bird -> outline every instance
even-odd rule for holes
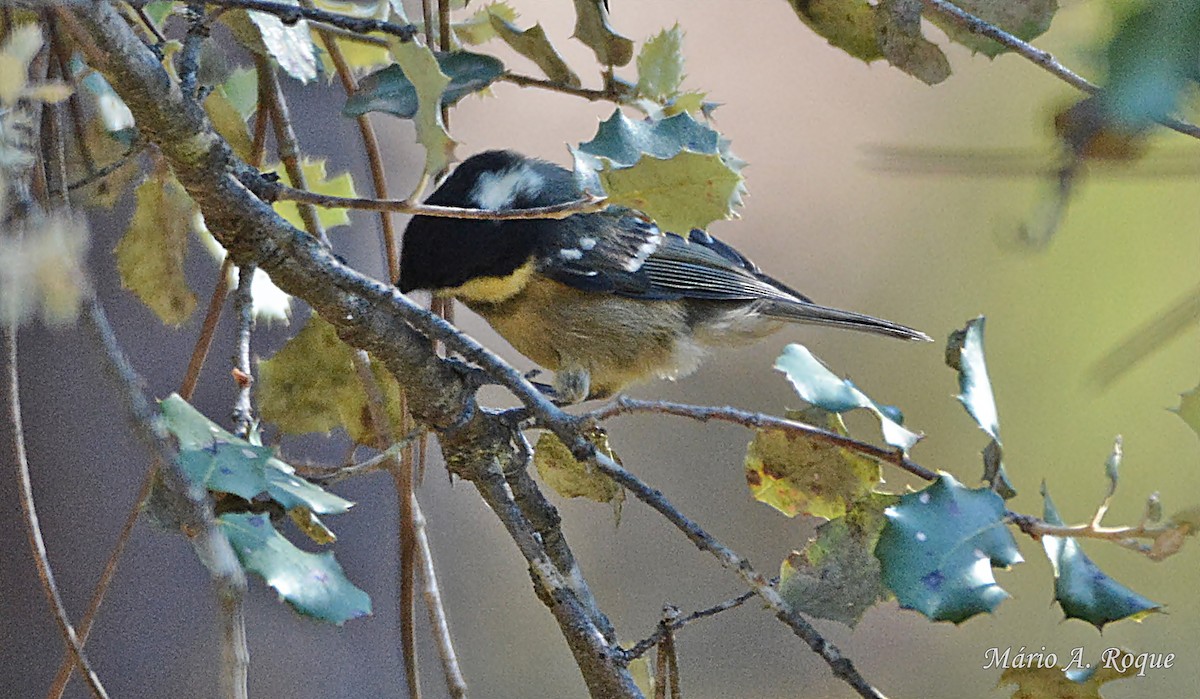
[[[859,313],[821,305],[765,273],[740,252],[699,228],[681,234],[660,229],[650,217],[634,209],[613,205],[602,210],[558,219],[520,219],[492,220],[413,215],[403,234],[398,288],[405,293],[425,289],[437,297],[457,299],[488,322],[514,348],[541,367],[555,371],[554,384],[545,388],[555,401],[564,405],[610,397],[652,378],[677,379],[695,371],[711,348],[752,343],[791,323],[831,326],[914,341],[930,341],[928,335],[904,325]],[[426,204],[494,211],[530,209],[574,202],[584,196],[571,170],[508,150],[490,150],[464,159],[426,200]]]

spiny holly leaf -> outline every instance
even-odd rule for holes
[[[188,239],[196,207],[190,197],[165,164],[160,164],[136,190],[136,207],[128,229],[115,248],[118,269],[124,287],[130,290],[165,323],[178,326],[190,316],[196,305],[196,297],[187,284],[184,272],[184,262]]]
[[[465,21],[452,23],[453,32],[460,42],[470,45],[477,45],[485,43],[498,36],[492,17],[497,17],[502,21],[510,24],[515,23],[518,17],[517,11],[506,2],[493,2],[483,6],[470,18]]]
[[[802,513],[826,519],[834,519],[845,514],[849,506],[871,491],[882,480],[879,463],[839,447],[808,439],[804,435],[781,430],[759,429],[748,446],[745,462],[746,479],[754,498],[791,517]],[[810,407],[801,411],[789,412],[787,418],[845,435],[846,430],[840,416],[817,407]]]
[[[638,209],[648,215],[664,230],[683,233],[695,228],[704,228],[713,221],[732,217],[745,189],[740,172],[745,163],[729,152],[727,140],[685,112],[665,119],[631,120],[617,109],[611,118],[600,124],[596,137],[574,149],[576,177],[585,191],[607,195],[611,203]]]
[[[540,478],[554,491],[567,498],[581,497],[603,503],[611,503],[618,518],[625,495],[624,490],[614,481],[606,475],[575,458],[569,449],[553,433],[545,432],[538,440],[534,455],[534,462]],[[619,463],[619,459],[613,451],[605,431],[598,429],[588,435],[589,440],[603,453]]]
[[[534,62],[545,75],[552,81],[578,87],[582,84],[580,78],[567,64],[551,43],[540,24],[536,24],[527,30],[522,30],[498,15],[490,15],[491,25],[498,36],[521,55]]]
[[[868,62],[883,58],[876,32],[876,8],[866,0],[789,0],[800,20],[833,46],[841,49],[850,55]]]
[[[391,63],[391,55],[387,46],[373,42],[361,41],[346,37],[339,37],[332,40],[349,66],[360,71],[373,69]],[[315,4],[318,8],[357,18],[387,19],[390,7],[387,0],[377,0],[367,3],[332,0],[315,0]],[[320,57],[324,71],[331,78],[336,72],[336,67],[328,53],[325,35],[318,31],[313,37],[321,49]],[[380,33],[363,34],[363,38],[386,39],[387,35]]]
[[[890,64],[929,85],[940,83],[949,77],[951,71],[948,59],[939,47],[925,38],[921,31],[921,14],[923,5],[921,0],[880,0],[876,10],[876,34],[880,50]]]
[[[848,381],[835,375],[806,348],[798,344],[789,344],[775,362],[775,368],[785,374],[801,398],[814,405],[834,413],[840,413],[857,408],[864,408],[874,413],[880,420],[884,441],[906,452],[923,436],[906,429],[902,424],[902,415],[894,408],[877,404]]]
[[[1136,131],[1149,127],[1153,122],[1169,116],[1176,108],[1186,86],[1195,83],[1200,56],[1200,4],[1190,0],[1161,0],[1153,3],[1136,4],[1134,12],[1122,21],[1107,48],[1108,76],[1107,88],[1100,96],[1109,120],[1125,130]]]
[[[211,489],[235,494],[246,499],[251,499],[264,492],[287,510],[302,506],[318,514],[338,514],[349,510],[352,503],[296,476],[292,467],[275,457],[270,450],[236,436],[214,423],[175,393],[159,403],[166,427],[179,441],[182,466],[195,483]]]
[[[937,481],[920,491],[903,496],[898,504],[886,510],[887,522],[874,551],[881,564],[884,583],[896,596],[902,607],[916,610],[933,620],[959,623],[981,612],[990,612],[1009,595],[995,582],[992,567],[1007,568],[1023,560],[1004,521],[1006,510],[1003,500],[988,488],[969,490],[948,474],[942,472]]]
[[[599,63],[606,66],[623,66],[629,63],[633,57],[633,41],[616,33],[609,22],[606,0],[574,0],[577,18],[573,36],[593,50]]]
[[[369,75],[363,79],[357,92],[349,98],[343,109],[343,116],[354,117],[373,111],[385,112],[401,118],[410,119],[417,115],[419,106],[418,91],[400,65],[392,65]],[[451,106],[469,94],[485,89],[504,72],[504,65],[495,57],[464,51],[434,52],[438,68],[449,80],[443,90],[434,88],[439,81],[428,78],[430,95],[440,95],[441,105]],[[432,69],[432,64],[413,58],[414,62]]]
[[[1047,31],[1058,8],[1058,0],[956,0],[955,5],[967,12],[1026,41],[1034,39]],[[936,13],[930,13],[928,19],[943,30],[950,39],[970,49],[975,53],[982,53],[990,58],[1011,50],[995,41],[970,31]]]
[[[1140,620],[1149,614],[1162,611],[1162,606],[1121,585],[1098,568],[1087,556],[1074,538],[1044,536],[1041,542],[1055,572],[1055,597],[1066,618],[1077,618],[1088,622],[1102,630],[1107,623],[1128,618]],[[1053,503],[1047,489],[1043,483],[1044,514],[1043,518],[1048,524],[1062,525],[1063,521]]]
[[[327,175],[325,160],[303,157],[300,164],[307,186],[307,190],[323,194],[342,197],[353,197],[357,196],[351,175],[347,172],[343,172],[331,178]],[[322,226],[327,229],[350,224],[348,210],[339,208],[317,207],[317,216]],[[305,225],[300,215],[297,203],[289,201],[279,201],[272,204],[275,211],[295,227],[303,229]],[[280,163],[264,169],[274,170],[283,183],[293,185],[285,169]]]
[[[660,102],[664,101],[678,94],[680,85],[684,77],[684,58],[682,50],[683,32],[677,23],[672,28],[664,30],[645,42],[637,58],[638,79],[637,88],[639,95]]]
[[[883,512],[899,500],[898,496],[881,493],[871,493],[854,503],[845,516],[823,523],[802,551],[795,551],[782,563],[779,590],[786,601],[799,612],[820,618],[839,621],[853,627],[871,606],[890,597],[890,592],[883,586],[880,563],[872,553],[886,520]]]
[[[1103,699],[1099,688],[1105,683],[1138,675],[1138,670],[1134,665],[1111,661],[1108,656],[1111,651],[1124,652],[1115,648],[1105,650],[1100,662],[1089,663],[1087,668],[1081,670],[1072,666],[1064,667],[1008,667],[1002,673],[996,685],[998,688],[1013,684],[1017,686],[1010,699]]]
[[[348,580],[331,552],[316,554],[304,552],[278,533],[266,514],[228,513],[217,518],[218,526],[230,543],[244,567],[260,576],[299,613],[324,621],[340,625],[348,620],[371,614],[371,602],[368,595]]]
[[[272,58],[287,74],[303,83],[307,83],[318,78],[318,61],[308,22],[302,19],[290,25],[286,25],[275,15],[254,11],[232,10],[221,14],[220,18],[230,29],[239,42],[252,52]],[[299,6],[298,0],[281,0],[284,4]]]
[[[328,432],[339,427],[345,428],[354,442],[374,446],[378,444],[367,407],[367,398],[353,365],[353,350],[339,339],[332,325],[315,314],[310,316],[303,329],[286,343],[272,358],[260,361],[258,377],[260,408],[264,420],[274,423],[285,433]],[[385,369],[373,362],[372,369],[387,400],[386,407],[393,429],[399,429],[403,415],[399,386]]]
[[[981,316],[968,322],[965,327],[952,333],[949,337],[945,354],[946,364],[958,372],[960,393],[958,399],[983,431],[991,437],[991,441],[983,453],[985,468],[984,478],[1005,500],[1014,497],[1016,492],[1008,478],[1002,463],[1002,446],[999,434],[998,413],[984,357],[984,336],[985,318]]]
[[[1175,413],[1200,437],[1200,384],[1196,388],[1181,394],[1180,406],[1170,409]]]

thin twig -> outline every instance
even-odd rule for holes
[[[221,617],[224,622],[241,617],[240,606],[246,587],[244,572],[228,541],[217,528],[210,501],[200,488],[192,484],[179,468],[174,450],[166,436],[157,413],[144,393],[141,380],[122,351],[101,304],[92,296],[85,317],[118,380],[129,416],[135,431],[153,452],[164,487],[177,496],[188,509],[182,513],[181,529],[190,539],[209,571],[219,603],[226,611]],[[218,678],[221,699],[246,699],[247,693],[244,670],[247,656],[243,629],[239,638],[236,624],[222,623],[222,634],[229,639],[222,646],[224,652],[236,655],[223,658],[222,671]]]
[[[926,7],[960,27],[968,31],[994,40],[1049,72],[1070,85],[1089,94],[1100,94],[1104,89],[1075,73],[1060,62],[1051,54],[965,11],[947,0],[924,0]],[[1200,138],[1200,127],[1172,118],[1158,119],[1158,123],[1176,132],[1196,138]]]
[[[51,50],[56,58],[59,73],[64,82],[70,83],[75,89],[68,99],[67,104],[73,136],[77,151],[89,177],[94,175],[96,168],[94,159],[86,139],[83,114],[78,93],[79,82],[71,75],[70,64],[70,50],[64,42],[53,15],[47,14],[44,19],[50,38]],[[67,185],[68,193],[72,186]]]
[[[178,56],[176,63],[179,79],[179,84],[182,94],[191,99],[197,99],[199,87],[198,79],[200,52],[204,41],[208,35],[208,30],[204,7],[202,3],[194,2],[188,2],[187,7],[188,29],[183,42],[183,46]]]
[[[123,154],[115,161],[97,169],[93,167],[87,175],[71,183],[67,187],[68,191],[73,191],[88,186],[109,176],[124,166],[132,159],[141,154],[146,148],[148,142],[138,140]]]
[[[235,9],[253,10],[277,16],[286,25],[292,25],[303,19],[321,22],[349,31],[362,34],[378,32],[395,36],[406,42],[412,39],[418,31],[413,25],[402,25],[372,18],[360,18],[323,10],[267,0],[202,0],[203,4]]]
[[[96,699],[105,699],[109,696],[84,651],[82,641],[71,624],[51,567],[36,510],[25,442],[19,391],[19,375],[17,363],[17,326],[15,321],[4,330],[7,371],[9,386],[9,417],[13,430],[13,454],[19,490],[18,494],[23,514],[27,538],[32,552],[38,576],[65,645]]]
[[[426,528],[426,521],[414,495],[413,504],[414,526],[417,544],[418,559],[422,565],[422,578],[424,582],[423,597],[425,602],[431,628],[439,655],[448,692],[452,699],[465,699],[469,691],[457,658],[449,628],[449,624],[441,594]]]
[[[274,67],[268,58],[256,55],[255,60],[261,96],[267,99],[268,110],[274,130],[278,155],[293,185],[302,190],[307,188],[306,177],[299,160],[300,150],[287,105]],[[320,221],[314,205],[310,203],[299,203],[297,208],[306,230],[315,238],[321,241],[326,247],[330,247],[330,242]]]
[[[78,633],[81,645],[86,644],[95,619],[114,577],[121,557],[141,514],[141,505],[149,495],[153,485],[152,470],[144,478],[139,490],[129,511],[98,580],[94,587],[89,604],[78,625]],[[68,651],[60,663],[58,671],[47,694],[47,699],[61,699],[75,668],[74,656]]]
[[[800,422],[728,407],[703,406],[657,401],[648,401],[621,396],[610,403],[584,416],[598,421],[628,413],[656,413],[680,416],[704,422],[715,420],[739,424],[752,429],[773,429],[801,435],[812,440],[828,443],[880,461],[892,464],[925,480],[931,481],[937,479],[937,473],[910,460],[899,450],[884,448],[843,435]]]
[[[294,201],[327,208],[343,208],[393,212],[434,217],[491,220],[563,219],[576,214],[599,212],[609,207],[607,198],[592,196],[560,204],[523,209],[489,210],[442,206],[414,203],[406,199],[375,199],[333,196],[310,191],[279,183],[264,183],[260,187],[272,201]]]
[[[254,422],[251,398],[253,381],[251,361],[251,336],[255,323],[253,311],[253,296],[251,292],[251,286],[257,267],[253,264],[248,264],[239,268],[239,282],[233,298],[234,307],[238,324],[234,367],[237,378],[238,391],[233,410],[235,433],[243,438],[248,438]]]
[[[618,90],[613,82],[614,87],[599,90],[573,86],[565,83],[508,72],[499,75],[498,80],[508,82],[523,87],[533,87],[578,97],[591,101],[609,101],[619,104],[627,104],[633,95]]]
[[[227,256],[217,274],[214,286],[198,338],[192,352],[179,392],[184,399],[190,401],[198,384],[199,376],[206,360],[222,311],[225,299],[229,291],[229,274],[233,266],[232,261]]]
[[[654,634],[638,642],[623,653],[626,662],[639,658],[656,645],[663,638],[667,631],[677,631],[695,621],[715,615],[740,606],[758,595],[754,590],[748,590],[733,598],[726,600],[706,609],[698,610],[686,616],[677,618],[665,625],[660,624]]]
[[[399,605],[402,653],[409,699],[420,699],[421,694],[415,635],[415,592],[417,544],[416,540],[411,461],[397,456],[392,458],[389,464],[398,501],[399,517]],[[377,446],[386,450],[393,440],[383,392],[372,372],[370,359],[366,351],[358,350],[353,353],[354,367],[367,398],[367,406]]]

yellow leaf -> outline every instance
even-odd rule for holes
[[[253,144],[245,120],[229,99],[223,86],[217,85],[205,100],[204,107],[217,132],[229,143],[238,157],[245,161],[250,162],[253,157]]]
[[[195,208],[194,202],[166,166],[160,166],[136,189],[136,208],[128,229],[116,247],[117,266],[124,287],[134,292],[165,324],[178,325],[188,319],[196,304],[196,297],[187,284],[184,272],[184,260]]]
[[[545,432],[538,440],[534,455],[534,462],[540,477],[554,491],[568,498],[581,497],[598,502],[614,504],[619,518],[620,506],[624,499],[624,490],[605,474],[575,459],[571,452],[553,433]],[[600,451],[619,463],[618,459],[610,446],[606,432],[599,429],[587,436]]]
[[[309,191],[341,197],[353,197],[357,196],[351,175],[346,171],[329,179],[326,170],[326,160],[302,158],[301,166]],[[325,208],[317,207],[318,219],[326,229],[351,224],[347,209],[337,208]],[[273,205],[276,212],[298,228],[305,228],[296,202],[282,201]],[[274,169],[282,181],[289,185],[293,185],[285,169],[280,163],[266,169]]]

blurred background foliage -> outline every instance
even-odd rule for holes
[[[992,59],[947,45],[953,75],[933,88],[885,65],[857,62],[802,26],[787,3],[661,2],[632,4],[613,0],[613,20],[620,32],[640,41],[678,22],[684,31],[687,82],[721,104],[713,118],[747,166],[748,197],[740,220],[715,223],[711,230],[816,300],[908,323],[939,339],[980,313],[988,315],[988,364],[1002,420],[1008,473],[1021,493],[1010,507],[1040,513],[1037,484],[1045,478],[1066,521],[1088,519],[1105,490],[1103,467],[1115,434],[1125,435],[1124,473],[1107,522],[1136,523],[1148,493],[1161,490],[1168,512],[1194,504],[1200,491],[1198,436],[1168,410],[1200,380],[1200,336],[1195,321],[1107,384],[1097,380],[1096,365],[1140,328],[1197,291],[1200,254],[1197,147],[1194,140],[1157,128],[1130,172],[1096,168],[1075,180],[1068,208],[1051,241],[1034,249],[1019,234],[1055,196],[1060,147],[1052,122],[1081,95],[1013,54]],[[1196,546],[1158,565],[1116,547],[1086,542],[1086,551],[1105,571],[1167,607],[1169,614],[1107,627],[1103,636],[1052,608],[1052,574],[1036,543],[1018,536],[1027,564],[997,577],[1015,598],[961,626],[931,623],[890,603],[871,609],[854,632],[832,621],[817,624],[879,686],[895,697],[1006,697],[995,670],[983,670],[987,648],[1097,655],[1109,646],[1179,655],[1177,667],[1106,686],[1105,698],[1192,695],[1200,634]],[[107,408],[112,396],[94,347],[73,331],[32,326],[22,336],[28,435],[44,528],[69,609],[81,609],[145,467],[145,454]],[[581,697],[584,686],[552,622],[531,594],[520,558],[472,489],[449,484],[435,459],[420,490],[458,649],[476,697]],[[256,585],[248,599],[253,696],[402,696],[395,626],[395,503],[384,475],[343,483],[337,492],[360,503],[340,521],[339,561],[375,602],[375,616],[334,629],[299,618]],[[903,407],[908,425],[927,433],[913,459],[974,484],[986,440],[952,397],[958,388],[938,345],[906,346],[854,335],[799,328],[749,349],[723,353],[687,381],[642,386],[635,395],[780,413],[798,402],[772,362],[786,342],[799,341],[877,399]],[[139,525],[88,647],[115,696],[212,696],[215,635],[206,573],[180,540]],[[813,525],[786,519],[747,496],[741,462],[750,434],[739,428],[640,415],[612,423],[609,436],[627,466],[765,571],[804,543]],[[600,601],[626,642],[650,634],[664,602],[689,610],[738,594],[737,582],[647,509],[627,502],[619,527],[606,504],[559,501],[567,534]],[[685,631],[677,640],[686,697],[843,697],[848,691],[788,631],[751,605]],[[490,148],[509,148],[569,165],[565,144],[588,140],[612,105],[498,83],[490,97],[467,97],[454,109],[450,126],[461,156]],[[13,697],[38,696],[57,666],[61,648],[27,559],[11,482],[3,480],[0,518],[0,645],[5,653],[0,682]],[[95,214],[89,270],[152,394],[165,397],[179,380],[200,319],[167,329],[119,286],[111,251],[124,230],[133,204],[129,195],[112,211]],[[1141,3],[1094,0],[1061,8],[1049,33],[1034,42],[1085,76],[1103,76],[1106,42]],[[305,150],[368,182],[355,133],[333,88],[286,85]],[[425,159],[408,122],[379,118],[394,192],[410,191]],[[575,17],[568,3],[513,2],[524,18],[539,21],[572,67],[593,64],[591,50],[569,40]],[[384,276],[371,215],[352,213],[353,226],[336,234],[336,247],[356,268]],[[232,392],[220,360],[233,339],[227,320],[194,403],[210,416],[226,415]],[[896,146],[978,150],[980,164],[928,174],[893,160]],[[282,442],[291,459],[339,461],[346,445],[306,436]],[[460,326],[522,368],[532,368],[478,319],[460,310]],[[276,325],[256,335],[255,353],[268,357],[295,329]],[[1020,153],[1029,166],[1001,177],[987,158],[997,150]],[[194,254],[187,265],[195,287],[207,293],[216,266]],[[533,66],[499,45],[491,46],[510,66]],[[485,390],[484,403],[504,403],[501,391]],[[892,487],[907,481],[896,470],[884,468]]]

